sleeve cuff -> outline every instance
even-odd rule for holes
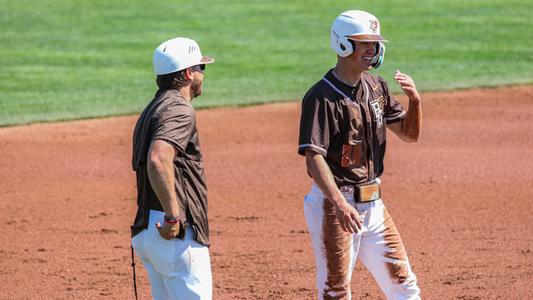
[[[395,123],[400,121],[404,119],[406,115],[406,111],[403,111],[397,115],[388,117],[385,117],[386,123],[389,124]]]
[[[317,146],[313,144],[300,144],[298,148],[298,153],[301,155],[305,155],[305,151],[308,150],[310,150],[318,153],[324,156],[327,156],[327,150],[321,147]]]
[[[174,141],[173,140],[168,138],[169,137],[161,136],[154,136],[152,140],[162,140],[168,143],[174,147],[178,153],[182,154],[184,153],[184,149]]]

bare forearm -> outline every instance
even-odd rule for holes
[[[164,210],[166,215],[174,217],[180,216],[180,213],[177,201],[174,184],[174,171],[173,162],[170,155],[158,154],[152,154],[147,163],[148,176],[152,187]]]
[[[420,136],[422,120],[422,115],[421,102],[418,98],[418,101],[410,100],[408,110],[405,118],[403,121],[402,128],[403,134],[407,137],[409,141],[414,142],[418,141],[419,136]]]
[[[317,153],[310,151],[306,151],[306,163],[308,171],[312,177],[315,182],[324,194],[324,196],[332,201],[337,204],[341,201],[344,201],[344,198],[338,188],[336,184],[333,176],[323,156]]]

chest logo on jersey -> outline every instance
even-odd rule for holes
[[[378,128],[381,128],[383,124],[384,108],[384,104],[385,100],[382,96],[377,99],[371,101],[370,104],[373,110],[375,118],[376,123]]]

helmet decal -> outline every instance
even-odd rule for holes
[[[370,29],[373,33],[377,33],[378,32],[379,24],[378,20],[369,20],[370,25]]]

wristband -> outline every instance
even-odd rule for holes
[[[171,224],[175,224],[179,222],[179,217],[173,217],[165,215],[164,218],[164,222],[167,223]]]

